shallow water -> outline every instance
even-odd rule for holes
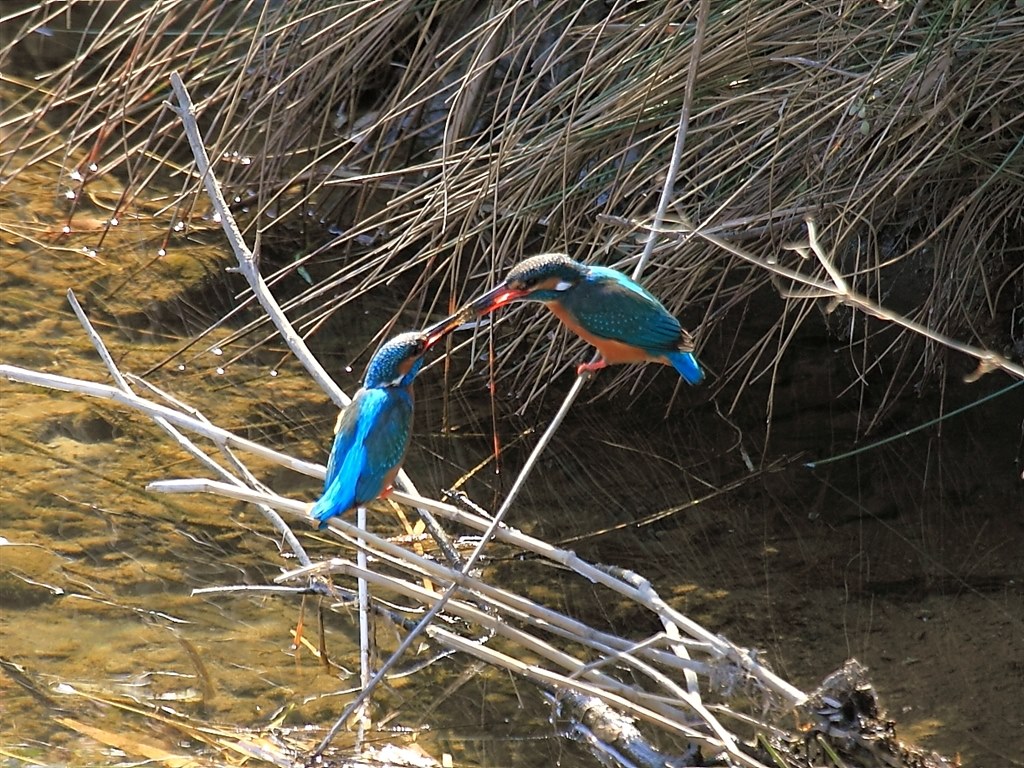
[[[846,374],[823,338],[809,334],[784,361],[769,440],[764,433],[766,392],[753,386],[727,421],[703,389],[684,390],[664,417],[673,382],[664,370],[636,403],[628,394],[576,405],[514,510],[511,523],[591,559],[640,571],[672,605],[736,642],[759,648],[781,675],[808,690],[852,655],[865,664],[903,738],[983,767],[1024,762],[1024,489],[1020,480],[1024,397],[1011,394],[900,440],[810,472],[801,461],[840,453],[855,437],[857,403],[831,398]],[[140,729],[133,715],[62,692],[58,685],[167,706],[208,722],[237,726],[325,724],[337,713],[342,696],[318,697],[355,686],[351,673],[326,670],[291,640],[301,614],[315,643],[315,600],[246,592],[191,596],[194,587],[268,584],[289,562],[254,508],[209,497],[154,496],[143,489],[152,480],[205,474],[149,421],[108,403],[2,381],[2,655],[35,681],[49,702],[26,691],[12,674],[0,675],[5,712],[0,731],[9,764],[114,765],[126,760],[115,748],[57,721],[59,707],[111,733]],[[4,220],[18,222],[6,232],[2,258],[0,345],[3,362],[101,381],[110,380],[64,300],[64,290],[73,286],[124,371],[142,372],[159,363],[230,304],[241,279],[220,277],[229,255],[214,231],[205,245],[176,240],[165,258],[155,256],[164,233],[139,223],[121,225],[94,255],[95,231],[56,238],[65,213],[48,174],[26,175],[3,192]],[[381,698],[381,713],[398,712],[395,725],[429,725],[419,739],[430,754],[452,753],[458,763],[494,766],[593,765],[592,759],[555,737],[541,693],[499,672],[450,659],[395,685]],[[279,346],[231,361],[246,343],[217,347],[226,330],[155,373],[150,380],[201,409],[215,423],[307,459],[325,460],[334,410]],[[417,431],[406,468],[427,493],[447,487],[486,457],[491,447],[490,403],[478,379],[449,394],[439,365],[418,381]],[[507,562],[494,572],[512,588],[545,595],[565,611],[638,638],[657,630],[651,617],[554,568],[538,574]],[[552,383],[548,397],[515,416],[516,392],[501,393],[502,473],[486,468],[466,485],[476,501],[495,508],[533,443],[553,408],[572,381],[566,373]],[[350,339],[321,351],[344,388],[354,391],[372,337],[393,306],[344,317]],[[951,381],[944,404],[927,397],[900,407],[877,434],[896,434],[1008,384],[996,374],[971,387]],[[351,616],[327,614],[329,650],[346,671],[357,668]],[[279,492],[312,499],[316,481],[254,463],[255,472]],[[202,746],[154,728],[151,739],[192,755]],[[310,531],[299,532],[312,555],[331,553],[337,544]],[[76,221],[103,224],[104,209],[83,204]],[[628,523],[679,505],[685,508],[641,528]],[[747,463],[779,465],[775,471],[749,473]],[[371,525],[393,524],[378,514]]]

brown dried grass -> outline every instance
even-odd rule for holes
[[[98,174],[120,172],[125,179],[124,206],[175,165],[184,148],[175,117],[162,106],[170,70],[179,70],[199,101],[200,118],[224,189],[253,207],[250,231],[312,242],[308,256],[267,278],[272,284],[306,263],[318,280],[286,305],[297,327],[310,334],[356,299],[398,285],[408,307],[431,313],[447,311],[477,292],[525,254],[562,249],[583,260],[625,266],[640,253],[666,171],[681,107],[695,23],[689,3],[520,2],[236,3],[169,1],[119,5],[106,21],[90,18],[76,55],[41,79],[42,105],[29,109],[30,92],[4,110],[9,145],[41,147],[30,163],[48,160],[42,120],[65,138],[65,157],[87,156]],[[1001,352],[1013,343],[1012,308],[1024,302],[1024,12],[1014,3],[775,2],[748,0],[714,6],[704,42],[687,141],[672,207],[682,219],[794,268],[803,263],[781,245],[803,235],[803,218],[813,213],[852,289],[941,333]],[[665,238],[656,248],[644,282],[700,334],[700,356],[735,399],[751,381],[777,375],[799,327],[818,317],[851,362],[850,386],[886,390],[871,397],[876,414],[908,389],[944,381],[948,353],[932,342],[844,310],[823,316],[813,302],[778,298],[768,274],[697,238]],[[583,352],[563,334],[548,340],[550,321],[522,311],[499,323],[493,333],[504,387],[528,400]],[[49,10],[22,16],[22,30],[0,52],[0,63],[24,46]],[[647,386],[652,372],[630,367],[606,378],[608,388]],[[198,181],[179,172],[182,192],[173,215],[188,218]],[[0,163],[6,176],[15,153],[4,149]],[[100,6],[71,2],[71,14]]]

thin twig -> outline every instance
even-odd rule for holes
[[[917,432],[934,426],[952,417],[1004,395],[1013,390],[1024,385],[1024,378],[965,405],[895,434],[824,459],[803,463],[806,468],[813,469],[869,451],[894,441],[899,440]]]
[[[170,74],[171,83],[180,107],[167,102],[167,107],[180,117],[194,157],[199,176],[203,182],[239,266],[238,271],[244,276],[255,296],[289,348],[325,393],[342,409],[349,404],[350,399],[337,385],[316,358],[312,354],[283,312],[267,286],[259,270],[257,259],[248,247],[224,198],[211,167],[210,160],[198,127],[194,104],[179,74],[175,71]]]
[[[802,299],[828,297],[836,297],[846,304],[881,320],[891,322],[949,348],[975,358],[979,361],[979,374],[998,368],[1024,380],[1024,368],[998,353],[961,342],[884,308],[866,297],[844,287],[846,282],[841,277],[840,284],[822,280],[774,263],[756,255],[721,237],[711,234],[687,221],[682,228],[663,228],[658,232],[681,239],[696,235],[743,260],[768,272],[809,288],[811,292],[782,292],[783,297]],[[835,271],[830,259],[818,240],[815,232],[810,248],[829,274]],[[622,219],[623,224],[647,230],[650,226],[638,221]]]
[[[851,290],[834,266],[830,256],[818,237],[816,223],[810,218],[806,218],[810,248],[834,282],[833,294],[846,304],[879,319],[896,324],[949,348],[979,359],[979,374],[999,368],[1024,380],[1024,367],[1017,365],[998,353],[978,348],[958,341],[885,308],[866,297]]]
[[[119,389],[127,394],[134,394],[127,379],[118,368],[101,337],[92,324],[71,288],[67,290],[67,298],[91,342],[108,369]],[[247,484],[217,463],[163,417],[154,417],[154,421],[177,443],[202,464],[214,471],[226,481],[242,486]],[[274,509],[262,504],[257,505],[263,515],[280,534],[300,563],[307,564],[311,562],[306,552],[291,529]],[[246,468],[235,460],[238,468],[251,480],[255,480]],[[221,447],[231,459],[235,459],[222,443]],[[196,412],[202,420],[207,420]]]
[[[357,599],[359,635],[360,682],[361,689],[365,689],[371,677],[371,660],[369,616],[370,604],[369,586],[365,576],[360,575],[357,579]],[[357,743],[361,751],[366,726],[368,722],[367,716],[368,708],[364,706],[357,711],[358,727],[358,736]],[[364,539],[360,537],[357,541],[357,564],[362,571],[367,571],[367,547]],[[356,513],[356,526],[361,531],[367,531],[367,511],[365,505],[358,505]]]
[[[78,393],[113,401],[144,413],[152,418],[164,418],[171,423],[202,435],[220,445],[226,445],[243,450],[300,473],[322,479],[325,475],[325,468],[321,465],[295,458],[269,448],[166,406],[142,398],[132,392],[125,392],[109,385],[27,369],[7,364],[0,364],[0,375],[10,380],[62,391]]]
[[[686,86],[673,148],[667,171],[665,183],[662,189],[651,226],[644,243],[644,248],[632,274],[634,281],[639,278],[653,252],[657,238],[656,234],[663,224],[668,208],[674,194],[674,185],[679,172],[687,135],[697,77],[697,71],[701,56],[706,32],[708,15],[710,11],[710,0],[701,0],[697,13],[697,22],[689,57]],[[680,25],[678,34],[683,34],[684,26]]]
[[[328,396],[342,409],[349,404],[350,398],[341,390],[308,348],[301,336],[295,329],[276,300],[260,273],[258,259],[247,246],[221,190],[211,166],[208,154],[196,121],[195,107],[179,74],[175,70],[169,77],[180,106],[166,105],[180,117],[194,157],[198,172],[204,184],[239,266],[239,272],[244,276],[255,296],[291,351]],[[419,513],[428,529],[444,549],[448,537],[426,510],[419,509]],[[400,470],[396,478],[397,485],[413,493],[417,493],[415,485],[404,470]]]

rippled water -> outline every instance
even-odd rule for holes
[[[665,371],[637,403],[627,397],[578,403],[513,512],[513,524],[576,550],[584,558],[639,570],[675,606],[737,642],[760,648],[783,676],[808,689],[852,655],[865,663],[903,737],[982,766],[1020,764],[1024,750],[1024,491],[1020,480],[1023,397],[1009,395],[912,436],[812,472],[788,457],[822,458],[839,452],[854,436],[856,404],[830,399],[827,381],[841,374],[823,338],[808,337],[785,363],[768,443],[764,430],[766,393],[754,387],[727,422],[701,390],[687,390],[664,418],[672,383]],[[268,584],[289,563],[270,528],[252,507],[209,497],[155,496],[143,490],[148,481],[197,474],[196,465],[145,418],[108,403],[2,381],[2,656],[18,668],[1,676],[5,715],[0,726],[7,761],[59,765],[115,765],[126,759],[114,747],[59,720],[68,716],[113,734],[139,719],[61,688],[164,705],[206,721],[234,726],[331,722],[341,704],[356,679],[346,671],[328,670],[293,643],[292,631],[303,616],[307,637],[316,642],[315,598],[242,592],[191,596],[194,587]],[[228,252],[213,231],[202,246],[183,239],[159,257],[162,232],[123,222],[94,253],[96,231],[57,238],[66,216],[50,175],[26,175],[3,190],[5,232],[0,277],[2,362],[100,381],[110,380],[63,297],[73,286],[124,371],[143,372],[163,360],[231,303],[240,278],[222,278]],[[503,673],[451,659],[395,684],[380,700],[381,714],[397,712],[396,726],[429,726],[420,739],[431,755],[449,751],[465,764],[591,766],[593,760],[555,738],[541,693]],[[215,348],[228,329],[150,376],[153,382],[202,409],[213,422],[309,460],[324,461],[335,413],[280,346],[233,359],[245,346]],[[406,467],[427,493],[448,486],[487,456],[491,445],[489,402],[479,382],[448,394],[440,366],[419,379],[417,431]],[[652,619],[553,568],[546,582],[525,582],[513,562],[498,571],[509,587],[546,595],[562,609],[621,632],[651,633]],[[467,486],[480,503],[496,506],[536,437],[516,435],[543,425],[571,378],[554,381],[547,402],[502,418],[503,472],[482,471]],[[346,389],[354,391],[376,324],[393,306],[345,318],[350,338],[319,350]],[[352,616],[326,614],[330,656],[347,671],[357,667]],[[261,477],[280,492],[311,500],[319,488],[309,478],[254,464]],[[881,431],[891,435],[935,417],[940,403],[926,398],[901,408]],[[1006,385],[994,375],[976,386],[950,384],[944,411]],[[707,500],[647,526],[595,533],[706,496]],[[107,212],[95,201],[80,207],[76,228],[101,227]],[[155,741],[189,754],[199,747],[150,726]],[[338,544],[303,530],[310,554],[327,555]],[[781,468],[750,477],[746,461]]]

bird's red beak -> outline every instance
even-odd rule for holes
[[[503,282],[471,302],[468,306],[478,315],[484,315],[526,296],[529,292],[511,288]]]

